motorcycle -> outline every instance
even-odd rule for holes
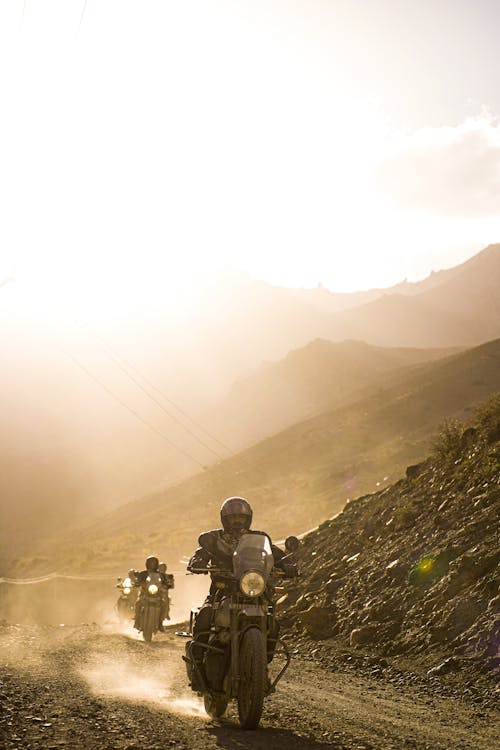
[[[161,589],[162,583],[160,574],[154,571],[150,571],[144,584],[142,585],[136,608],[136,618],[134,627],[142,633],[144,641],[151,642],[153,636],[160,628],[161,624]]]
[[[130,577],[126,577],[125,579],[118,577],[116,586],[120,591],[120,595],[116,603],[116,609],[118,614],[121,619],[125,620],[134,619],[135,605],[137,598],[137,590],[134,583]]]
[[[275,609],[276,600],[283,591],[282,587],[275,587],[271,579],[274,563],[269,537],[261,532],[242,536],[233,555],[231,571],[209,566],[192,572],[210,572],[216,579],[216,593],[213,600],[211,625],[209,631],[201,631],[186,644],[186,662],[192,689],[203,696],[205,709],[211,718],[222,718],[230,700],[236,699],[240,726],[244,729],[255,729],[260,722],[265,698],[274,692],[277,684],[289,666],[291,659],[287,645],[278,637],[279,629]],[[275,678],[270,680],[268,666],[275,655],[283,657],[284,663]],[[298,547],[298,539],[290,537],[286,546],[289,553]],[[190,633],[177,633],[185,637],[191,637],[195,611],[191,611]]]

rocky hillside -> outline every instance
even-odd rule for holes
[[[436,439],[431,457],[424,463],[407,468],[407,477],[381,492],[362,497],[348,504],[342,512],[305,537],[298,553],[302,572],[301,580],[290,593],[285,617],[296,631],[295,637],[340,644],[372,655],[418,657],[432,652],[443,655],[433,670],[438,674],[459,669],[464,660],[472,660],[487,670],[499,669],[500,615],[500,560],[498,526],[500,503],[500,394],[496,394],[477,411],[474,425],[466,428],[456,422],[447,422]]]

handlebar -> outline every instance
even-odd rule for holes
[[[201,573],[205,574],[212,573],[219,575],[225,575],[229,577],[234,578],[234,572],[224,569],[217,568],[211,567],[206,567],[204,568],[192,568],[187,571],[186,575]],[[272,573],[276,574],[277,573],[284,577],[288,577],[286,572],[275,566],[273,569]],[[298,577],[299,573],[298,572],[296,577]]]
[[[211,567],[204,568],[192,568],[188,570],[188,574],[191,573],[213,573],[226,575],[233,576],[232,571]]]

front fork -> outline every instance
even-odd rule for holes
[[[230,623],[231,645],[231,697],[234,697],[238,695],[238,691],[240,678],[239,669],[239,652],[240,634],[238,628],[238,610],[234,609],[230,609]]]

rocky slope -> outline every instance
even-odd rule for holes
[[[447,423],[436,440],[432,456],[424,463],[407,469],[407,478],[380,492],[362,497],[348,504],[342,512],[305,537],[298,553],[302,572],[300,582],[290,591],[285,619],[299,637],[336,644],[374,655],[392,657],[417,657],[432,653],[442,655],[441,663],[435,664],[435,675],[458,670],[465,662],[472,662],[489,672],[499,670],[500,614],[498,522],[500,502],[500,393],[496,395],[478,410],[474,426],[466,429],[457,423]]]

